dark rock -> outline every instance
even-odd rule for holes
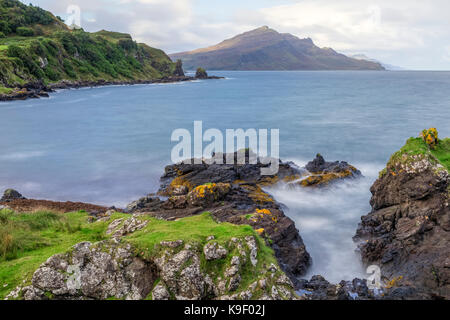
[[[0,202],[8,202],[19,199],[27,199],[21,195],[19,192],[13,189],[8,189],[4,192],[3,196],[0,200]]]
[[[448,223],[450,215],[449,198],[450,179],[448,173],[441,167],[437,167],[431,160],[415,157],[401,163],[389,164],[385,172],[371,187],[372,197],[370,201],[373,211],[362,217],[354,238],[358,245],[363,261],[367,264],[375,264],[381,266],[381,275],[390,291],[385,296],[394,299],[427,299],[450,298],[450,233],[448,227]]]
[[[175,67],[174,76],[184,77],[185,76],[182,65],[182,62],[179,58],[176,62]]]
[[[208,75],[206,71],[205,70],[205,69],[199,67],[196,71],[195,78],[200,79],[207,79],[208,77]]]

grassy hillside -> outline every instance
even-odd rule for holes
[[[79,81],[107,80],[114,81],[152,80],[172,75],[175,69],[175,65],[163,51],[141,44],[136,43],[128,34],[113,32],[103,30],[96,33],[89,33],[82,30],[70,30],[57,18],[50,13],[37,7],[27,6],[16,0],[0,0],[0,29],[4,30],[0,37],[0,93],[10,93],[14,87],[21,87],[27,83],[42,80],[44,84],[54,83],[62,80]]]
[[[10,210],[0,210],[0,300],[18,285],[29,283],[35,270],[52,255],[68,251],[75,244],[84,241],[96,242],[110,237],[106,232],[108,225],[118,218],[131,218],[130,214],[114,213],[108,221],[100,221],[88,223],[88,214],[84,212],[76,212],[63,214],[44,211],[29,213],[16,213]],[[258,267],[247,271],[249,280],[258,273],[264,264],[276,263],[273,252],[249,225],[238,226],[227,223],[216,223],[208,212],[199,215],[185,218],[174,221],[166,221],[146,216],[141,218],[149,220],[147,226],[142,230],[123,238],[123,240],[134,245],[138,253],[148,257],[156,254],[160,242],[164,240],[183,240],[187,243],[193,243],[204,245],[208,236],[214,235],[218,243],[223,244],[234,237],[244,237],[252,234],[257,238],[260,251]],[[203,262],[205,268],[219,267],[215,264]]]
[[[421,137],[416,137],[418,138],[410,137],[406,142],[404,146],[398,151],[393,154],[390,158],[387,164],[387,167],[382,170],[379,174],[380,177],[387,173],[387,168],[391,167],[395,167],[396,163],[405,163],[412,161],[416,161],[414,156],[423,156],[428,159],[433,163],[439,163],[446,170],[450,173],[450,138],[439,139],[434,149],[430,148]]]

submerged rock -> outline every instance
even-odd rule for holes
[[[353,166],[344,161],[326,162],[322,155],[317,154],[315,159],[307,163],[305,167],[306,169],[311,175],[309,175],[305,178],[298,181],[297,184],[298,184],[304,187],[308,187],[325,186],[333,182],[339,181],[343,179],[353,178],[357,178],[362,176],[361,172]]]

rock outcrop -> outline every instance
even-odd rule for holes
[[[357,177],[361,173],[353,167],[344,162],[326,163],[321,156],[320,164],[309,173],[290,162],[279,162],[279,170],[277,174],[272,176],[261,175],[261,169],[268,166],[258,160],[255,164],[250,163],[251,151],[245,149],[245,159],[244,164],[220,164],[210,161],[203,161],[199,164],[181,163],[167,166],[161,180],[161,186],[159,194],[169,198],[164,202],[154,195],[149,195],[128,205],[129,212],[145,212],[160,218],[171,220],[209,210],[215,219],[236,224],[249,224],[264,237],[274,250],[279,263],[282,268],[294,283],[298,284],[298,278],[305,273],[311,261],[302,239],[293,221],[284,214],[281,204],[277,203],[263,188],[280,182],[293,183],[301,182],[301,177],[310,174],[331,176],[325,181],[314,185],[325,185],[331,181],[349,177]],[[223,156],[223,163],[226,163],[227,154],[214,156]],[[234,163],[237,163],[238,153],[234,154]],[[344,171],[350,173],[340,175]]]
[[[60,300],[123,299],[130,300],[152,299],[157,300],[245,299],[297,299],[292,283],[276,264],[264,262],[261,251],[254,236],[233,237],[219,244],[213,235],[208,237],[202,242],[192,241],[186,243],[182,240],[172,241],[162,241],[154,247],[144,249],[150,254],[141,253],[142,248],[133,246],[125,236],[143,228],[149,220],[140,215],[134,215],[127,219],[110,219],[100,218],[101,221],[109,221],[108,234],[114,233],[114,237],[95,243],[85,242],[77,243],[69,252],[53,255],[34,272],[30,285],[18,287],[9,294],[7,299],[43,300],[53,299]],[[115,233],[120,230],[127,230],[131,233],[123,232]],[[140,226],[129,230],[131,225]]]
[[[315,160],[308,162],[305,168],[310,174],[296,182],[298,184],[305,187],[316,186],[322,187],[345,178],[357,178],[362,176],[361,172],[353,166],[344,161],[326,162],[322,155],[317,154]]]
[[[359,247],[363,261],[367,264],[375,264],[380,266],[383,279],[391,289],[387,295],[393,298],[444,299],[450,299],[450,209],[449,205],[450,191],[450,180],[448,172],[438,161],[428,154],[420,154],[414,155],[403,153],[391,159],[386,168],[371,188],[372,197],[370,202],[373,210],[362,218],[354,239],[360,242]]]
[[[23,199],[27,199],[23,196],[17,191],[13,189],[8,189],[6,190],[5,190],[3,195],[1,199],[0,198],[0,202],[9,202],[14,200]]]

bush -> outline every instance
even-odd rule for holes
[[[25,27],[19,27],[16,29],[16,33],[21,36],[26,36],[26,37],[35,35],[33,29]]]
[[[5,34],[4,33],[0,31],[0,38],[5,38]]]
[[[434,150],[435,149],[438,142],[438,133],[436,129],[437,128],[432,128],[428,129],[424,129],[421,134],[421,136],[424,141],[430,148]]]

